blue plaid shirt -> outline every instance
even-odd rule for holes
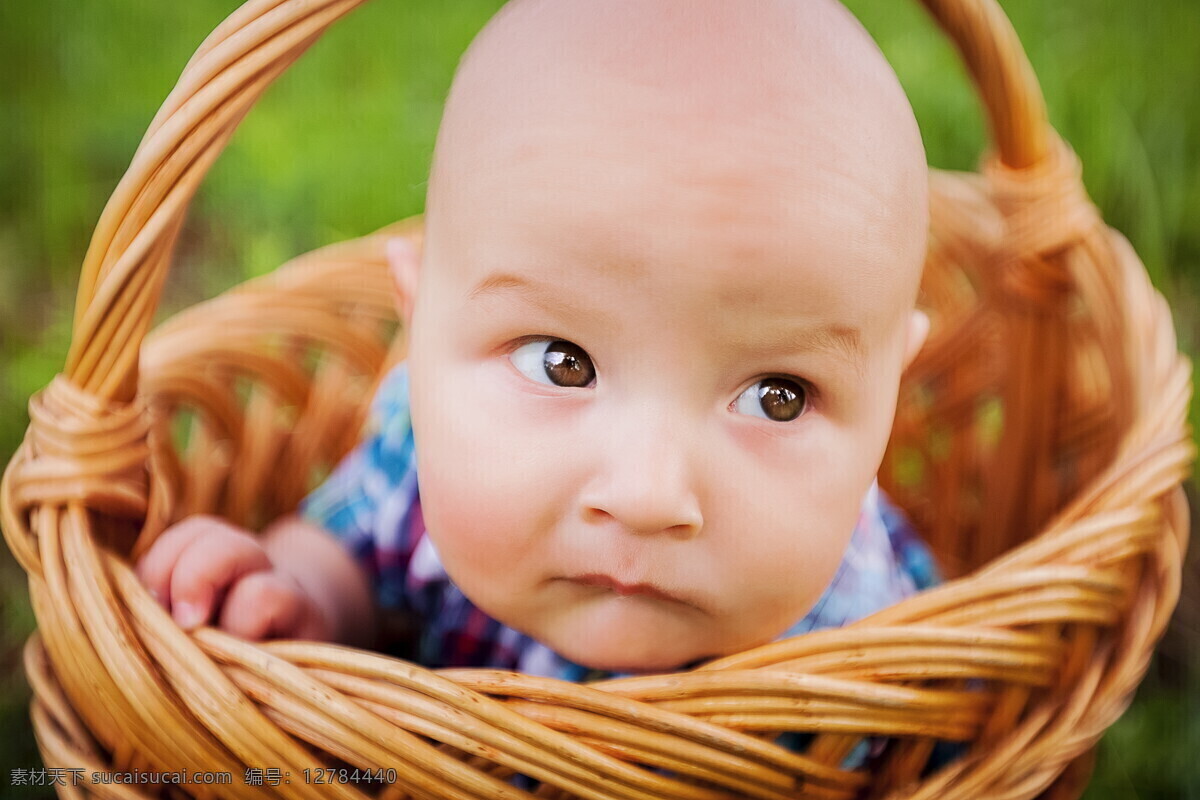
[[[423,525],[408,402],[408,374],[402,363],[384,378],[371,405],[366,438],[302,504],[301,515],[338,536],[370,576],[379,606],[404,612],[420,619],[420,638],[415,660],[428,667],[489,667],[576,681],[610,677],[566,660],[543,644],[489,617],[474,605],[449,578]],[[779,638],[786,638],[817,629],[841,627],[941,581],[933,558],[904,515],[873,482],[863,500],[857,524],[836,574],[813,608]],[[867,754],[864,747],[842,765],[848,767],[861,763]]]

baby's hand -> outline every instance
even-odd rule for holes
[[[326,616],[293,576],[277,568],[256,537],[215,517],[199,515],[188,518],[164,532],[138,562],[134,571],[183,628],[188,629],[210,622],[216,614],[219,628],[246,639],[289,638],[329,641],[332,629]]]

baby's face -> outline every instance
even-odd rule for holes
[[[911,265],[923,252],[925,215],[893,212],[869,170],[837,162],[843,137],[832,127],[787,159],[746,144],[738,126],[687,136],[697,123],[687,118],[673,137],[633,125],[606,124],[607,113],[588,103],[536,124],[488,130],[486,143],[442,164],[410,326],[411,397],[423,512],[429,533],[452,579],[481,609],[579,663],[605,670],[665,670],[704,657],[734,652],[776,638],[809,610],[834,576],[889,438],[902,367],[923,339]],[[662,105],[650,96],[645,113]]]

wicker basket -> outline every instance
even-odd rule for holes
[[[420,236],[420,221],[300,257],[280,270],[179,315],[145,339],[189,200],[238,123],[266,87],[332,24],[362,0],[251,0],[204,41],[155,119],[98,224],[82,273],[72,346],[63,373],[30,402],[32,425],[1,486],[4,537],[27,573],[39,629],[25,649],[37,738],[47,767],[68,769],[59,795],[74,798],[223,797],[529,798],[505,779],[515,771],[539,779],[538,797],[711,799],[1077,797],[1090,774],[1092,747],[1129,702],[1176,602],[1188,524],[1182,484],[1195,454],[1185,420],[1191,365],[1177,351],[1170,314],[1126,240],[1105,226],[1082,189],[1079,161],[1048,125],[1037,85],[1009,23],[992,0],[924,0],[960,48],[985,101],[995,144],[977,175],[931,173],[933,231],[920,302],[933,318],[931,338],[906,375],[881,482],[913,517],[953,580],[844,629],[817,632],[722,659],[691,672],[580,685],[488,670],[433,671],[377,654],[306,642],[247,643],[210,627],[183,633],[137,581],[129,565],[169,522],[202,510],[254,527],[294,507],[314,478],[351,446],[376,376],[402,355],[382,254],[385,235]],[[91,782],[92,772],[136,770],[228,773],[231,784],[119,785]],[[838,768],[850,749],[869,736],[891,737],[884,760],[871,774]],[[936,740],[970,743],[963,758],[923,775]],[[394,770],[394,785],[355,782],[351,773],[309,771],[340,766]],[[773,743],[787,730],[817,734],[803,755]]]

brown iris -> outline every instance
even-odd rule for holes
[[[549,344],[545,352],[543,361],[546,374],[556,385],[568,387],[587,387],[595,377],[594,368],[587,353],[575,344],[557,339]]]
[[[804,389],[794,382],[789,380],[778,378],[769,378],[761,381],[758,397],[760,405],[768,419],[775,421],[784,422],[796,419],[804,409],[805,402]]]

